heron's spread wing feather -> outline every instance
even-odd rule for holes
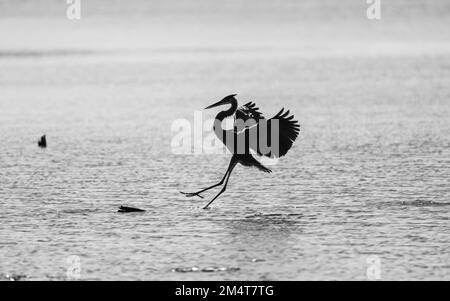
[[[236,119],[241,119],[245,121],[249,119],[254,119],[257,121],[264,118],[258,107],[256,107],[256,104],[252,102],[249,102],[238,108],[236,112]]]
[[[264,121],[258,123],[257,130],[257,139],[252,142],[252,128],[246,130],[248,136],[247,139],[250,140],[250,147],[260,155],[272,158],[282,157],[290,150],[300,131],[300,126],[297,120],[294,120],[294,115],[290,115],[289,110],[285,111],[283,107],[274,117],[270,118],[264,126],[262,124]],[[272,129],[274,126],[274,134],[278,136],[278,149],[273,147],[276,141],[272,141],[273,136]],[[266,141],[261,141],[262,134],[266,136]],[[263,148],[261,145],[265,143],[269,148]]]
[[[252,102],[248,102],[237,109],[235,117],[236,117],[235,122],[235,129],[238,133],[239,132],[251,126],[256,124],[259,120],[264,119],[264,118],[262,114],[259,110],[255,103]],[[246,122],[250,120],[254,121],[254,123],[250,122]]]
[[[292,146],[298,135],[300,131],[300,126],[297,120],[294,120],[294,115],[289,115],[290,113],[288,109],[285,113],[283,108],[278,114],[270,119],[273,120],[277,119],[279,123],[279,157],[284,156]]]

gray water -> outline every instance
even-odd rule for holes
[[[256,9],[233,0],[225,8],[202,1],[194,10],[187,1],[173,7],[154,2],[136,1],[136,10],[115,1],[88,1],[82,21],[66,21],[64,5],[56,1],[42,9],[38,1],[24,1],[17,4],[3,0],[0,21],[0,222],[0,277],[23,276],[25,280],[69,280],[70,256],[79,256],[82,280],[366,280],[370,256],[379,256],[382,280],[450,280],[450,150],[450,87],[449,6],[444,0],[426,4],[416,1],[393,1],[393,6],[386,6],[382,20],[375,24],[365,18],[365,4],[346,1],[337,10],[332,1],[307,1],[299,6],[295,0],[281,6],[267,0]],[[227,191],[207,210],[201,209],[217,190],[205,194],[206,199],[186,198],[178,191],[194,191],[221,180],[228,164],[229,155],[177,155],[171,147],[173,121],[180,118],[193,122],[195,112],[233,92],[241,102],[254,100],[268,118],[283,107],[290,109],[301,124],[301,132],[291,151],[266,173],[240,166],[233,171]],[[120,205],[146,209],[144,213],[117,214]],[[35,141],[45,132],[49,148],[39,149]],[[218,110],[204,111],[204,119],[213,118]]]

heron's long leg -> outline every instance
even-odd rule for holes
[[[229,166],[221,181],[213,185],[199,191],[191,193],[181,192],[180,190],[180,192],[188,197],[199,196],[197,197],[204,198],[199,194],[201,193],[208,190],[216,187],[222,185],[226,178],[229,173],[234,166],[232,168],[233,160],[234,162],[233,157],[230,162]]]
[[[211,203],[221,195],[226,189],[228,181],[230,177],[232,171],[235,166],[236,166],[237,162],[237,161],[232,160],[231,164],[230,162],[230,167],[228,171],[227,170],[228,175],[225,181],[225,183],[220,192],[204,207],[203,208],[203,209],[207,209]]]

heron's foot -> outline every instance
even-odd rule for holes
[[[181,192],[181,191],[179,192],[183,194],[187,197],[192,197],[197,196],[201,198],[203,198],[203,196],[201,196],[199,192],[189,193],[185,192]]]
[[[210,208],[208,205],[202,208],[204,210],[209,210]]]

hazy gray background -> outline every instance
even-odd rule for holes
[[[381,277],[385,280],[414,279],[450,279],[449,197],[450,131],[450,2],[445,0],[421,1],[382,1],[382,20],[370,22],[366,17],[367,1],[267,1],[82,1],[81,21],[69,21],[66,17],[67,1],[0,1],[0,234],[0,278],[7,274],[25,275],[29,279],[66,279],[68,255],[81,256],[81,279],[126,280],[213,279],[272,280],[365,280],[368,255],[378,255],[381,260]],[[293,148],[268,175],[252,169],[235,168],[227,191],[207,212],[200,209],[208,199],[184,198],[177,190],[195,190],[221,179],[230,158],[216,155],[172,155],[170,126],[175,118],[193,119],[193,112],[235,92],[240,101],[254,100],[268,117],[285,105],[299,120],[303,130]],[[147,209],[145,214],[120,214],[115,211],[120,204]],[[46,132],[49,146],[45,151],[36,147],[37,138]],[[179,272],[194,267],[213,271]],[[205,112],[205,118],[212,118],[217,111]]]

